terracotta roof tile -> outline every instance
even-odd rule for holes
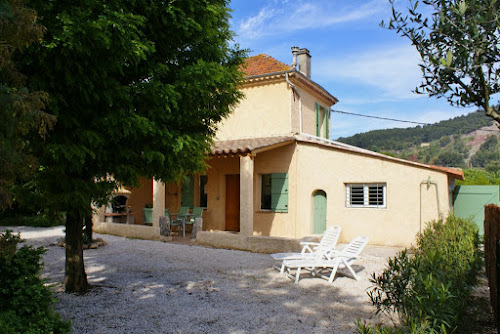
[[[212,147],[212,155],[244,154],[250,153],[254,150],[272,146],[290,141],[295,141],[294,137],[290,136],[275,136],[277,137],[254,138],[233,140],[215,141]]]
[[[251,76],[284,71],[291,69],[291,66],[281,62],[272,57],[265,54],[259,54],[261,55],[252,56],[246,59],[244,64],[242,67],[245,76]]]

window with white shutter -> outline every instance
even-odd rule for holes
[[[346,207],[367,207],[382,208],[386,208],[386,183],[373,183],[371,184],[346,184]]]

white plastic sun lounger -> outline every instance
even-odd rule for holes
[[[358,236],[347,245],[340,251],[328,253],[325,256],[312,259],[298,259],[284,260],[282,266],[288,270],[286,274],[289,278],[294,276],[290,274],[291,269],[296,269],[295,278],[295,284],[299,281],[301,270],[303,269],[311,271],[315,275],[317,274],[317,270],[322,269],[331,269],[331,273],[329,277],[328,276],[320,275],[323,278],[328,278],[329,283],[332,283],[339,268],[347,268],[355,280],[359,280],[359,277],[352,267],[352,263],[358,258],[368,242],[368,237],[364,236]]]
[[[293,260],[303,260],[307,259],[310,260],[323,257],[327,254],[335,250],[336,245],[340,235],[341,227],[335,225],[328,228],[325,232],[320,242],[299,242],[303,247],[300,253],[277,253],[271,254],[272,258],[278,261]],[[279,269],[281,273],[284,273],[284,267],[282,263],[280,266],[275,265],[274,268]]]

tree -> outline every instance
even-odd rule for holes
[[[440,153],[437,158],[433,161],[433,164],[441,166],[450,167],[462,167],[465,165],[464,161],[464,157],[459,153],[455,151],[448,150]]]
[[[424,0],[420,2],[427,6],[422,12],[417,12],[419,1],[410,0],[407,14],[400,13],[395,7],[395,0],[389,0],[392,6],[392,17],[387,26],[382,20],[381,25],[388,28],[409,39],[420,54],[422,61],[420,65],[423,76],[423,81],[420,86],[415,89],[417,93],[446,98],[451,105],[462,106],[474,105],[483,109],[486,114],[495,120],[500,122],[500,116],[499,105],[491,105],[492,97],[500,91],[500,57],[499,52],[500,34],[499,25],[500,3],[495,0]],[[433,11],[431,15],[421,14],[429,9]]]
[[[500,153],[498,143],[498,137],[495,135],[490,135],[487,139],[480,147],[478,151],[472,156],[471,160],[471,164],[476,167],[486,167],[490,161],[500,160]]]
[[[487,172],[492,173],[498,173],[500,170],[500,160],[492,160],[486,164],[485,169]]]
[[[40,41],[43,34],[43,26],[37,23],[37,15],[33,10],[26,8],[21,0],[3,1],[0,7],[0,210],[4,210],[11,206],[12,202],[11,186],[20,178],[24,178],[32,174],[37,169],[37,160],[30,150],[29,144],[30,140],[42,140],[55,122],[55,117],[43,111],[48,95],[42,91],[31,91],[26,88],[26,77],[17,68],[12,56],[14,52],[22,51],[26,46]]]
[[[245,53],[228,44],[233,34],[229,29],[227,0],[138,1],[116,0],[107,1],[89,0],[81,2],[30,0],[26,2],[39,13],[47,30],[44,44],[30,47],[25,54],[19,55],[30,78],[30,87],[47,91],[50,96],[47,109],[59,118],[46,145],[36,147],[44,168],[37,174],[37,181],[56,208],[66,212],[66,264],[65,283],[67,292],[85,292],[88,287],[83,261],[82,240],[82,224],[92,202],[104,202],[120,184],[137,186],[139,177],[153,178],[164,181],[176,180],[181,174],[204,170],[205,157],[220,120],[227,115],[241,96],[238,87],[242,75],[239,70]]]

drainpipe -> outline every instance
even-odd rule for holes
[[[302,134],[302,107],[301,98],[300,94],[298,90],[289,80],[288,76],[289,72],[286,72],[285,77],[285,79],[286,81],[297,95],[299,99],[299,134]]]
[[[442,219],[443,217],[440,207],[439,188],[437,183],[431,180],[430,175],[427,180],[420,183],[420,213],[419,211],[420,217],[419,216],[420,224],[420,233],[422,233],[422,185],[427,185],[427,189],[429,189],[431,185],[434,185],[436,188],[437,203],[438,215],[438,219]]]

